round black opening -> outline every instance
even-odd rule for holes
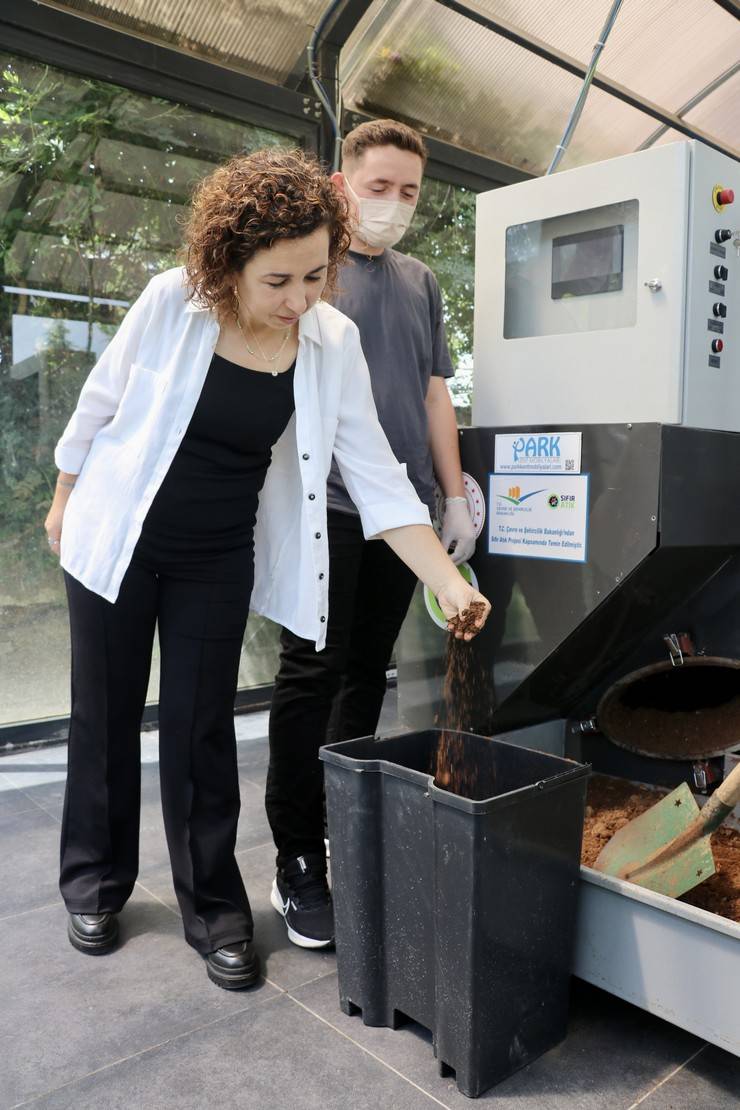
[[[694,759],[717,754],[740,747],[740,665],[700,658],[687,660],[677,667],[662,663],[622,680],[606,694],[597,717],[602,732],[617,744],[641,753],[669,759]]]

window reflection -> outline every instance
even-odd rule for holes
[[[294,145],[290,137],[58,70],[0,51],[0,724],[68,713],[67,617],[60,571],[46,544],[42,527],[56,475],[51,452],[73,408],[82,382],[119,324],[126,309],[153,274],[177,264],[181,222],[192,186],[229,154],[271,145]],[[273,625],[252,616],[242,657],[240,686],[271,682],[276,667],[277,633]],[[153,668],[149,699],[157,699],[158,666]]]
[[[413,224],[398,247],[428,265],[439,281],[444,307],[446,334],[452,360],[456,373],[449,386],[456,410],[459,425],[469,425],[472,391],[475,221],[476,192],[432,178],[425,178]]]

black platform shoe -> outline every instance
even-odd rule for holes
[[[206,955],[207,973],[212,982],[225,989],[232,990],[244,989],[253,985],[259,977],[260,971],[259,959],[251,942],[246,940],[222,947]]]
[[[70,913],[68,921],[68,936],[71,943],[76,949],[87,954],[96,955],[108,953],[116,946],[118,938],[118,924],[116,916],[110,913],[88,914],[76,914]]]

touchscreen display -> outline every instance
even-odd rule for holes
[[[552,300],[568,296],[578,296],[598,294],[622,290],[623,283],[624,225],[622,224],[552,238]]]

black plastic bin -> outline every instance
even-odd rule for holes
[[[465,749],[465,764],[476,772],[479,801],[457,796],[434,785],[433,772],[441,729],[375,739],[368,737],[323,747],[334,900],[340,1003],[345,1014],[361,1012],[365,1025],[396,1027],[407,1017],[430,1029],[441,1075],[454,1070],[459,1091],[473,1098],[527,1064],[565,1037],[586,786],[590,768],[562,758],[467,733],[451,734]]]

